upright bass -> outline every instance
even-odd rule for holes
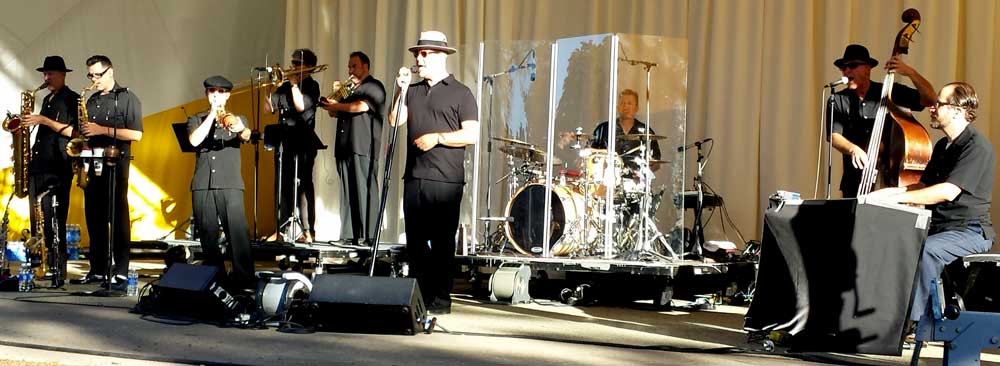
[[[891,94],[895,78],[895,72],[888,72],[884,79],[875,121],[866,151],[868,159],[863,170],[858,192],[859,197],[869,194],[879,180],[880,186],[899,187],[917,183],[930,158],[933,147],[928,131],[913,116],[909,110],[892,103]],[[919,12],[911,8],[903,12],[902,21],[907,24],[899,31],[894,41],[892,56],[907,54],[910,43],[919,26],[921,19]],[[883,134],[887,115],[892,121],[888,140],[883,146]],[[884,155],[881,167],[878,163],[880,150]]]

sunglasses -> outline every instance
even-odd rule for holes
[[[867,63],[859,62],[849,62],[851,63],[842,64],[844,65],[840,67],[840,70],[853,69],[863,65],[867,65]]]
[[[426,58],[429,55],[443,53],[439,51],[427,50],[421,50],[417,51],[413,51],[413,55],[415,58],[421,56]]]
[[[103,71],[99,73],[88,73],[87,75],[88,79],[97,79],[102,77],[112,68],[109,66]]]

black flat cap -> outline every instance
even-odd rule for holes
[[[212,76],[206,79],[203,84],[206,89],[211,88],[218,88],[223,89],[227,91],[231,91],[234,85],[227,79],[225,77],[216,75],[217,76]]]

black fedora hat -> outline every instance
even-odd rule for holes
[[[875,59],[870,57],[869,50],[864,46],[856,44],[851,44],[846,47],[842,58],[834,61],[834,65],[839,68],[843,68],[845,64],[851,61],[861,61],[873,67],[877,66],[879,62]]]
[[[43,66],[36,69],[36,70],[41,72],[48,71],[53,71],[72,72],[73,70],[66,68],[65,62],[61,56],[48,56],[44,58]]]

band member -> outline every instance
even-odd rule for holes
[[[31,210],[31,228],[33,237],[43,233],[49,256],[47,263],[52,268],[58,269],[58,273],[53,273],[51,287],[55,288],[64,286],[67,267],[66,236],[66,225],[73,174],[70,159],[67,155],[66,146],[77,122],[77,110],[79,94],[71,90],[65,83],[66,73],[73,71],[67,68],[61,56],[49,56],[44,59],[43,66],[36,69],[41,72],[50,94],[44,97],[40,114],[24,116],[23,122],[29,126],[39,125],[31,151],[32,157],[29,164],[29,198],[33,205],[39,203],[38,197],[42,197],[41,204],[42,217],[36,217],[36,210]],[[52,221],[55,217],[58,233],[53,232]],[[59,248],[54,248],[53,240],[59,237]],[[35,232],[40,225],[43,229],[42,233]],[[59,205],[53,208],[54,201]]]
[[[635,159],[641,157],[643,153],[640,147],[645,143],[641,140],[625,140],[620,137],[626,133],[631,135],[648,133],[655,134],[655,132],[644,123],[635,118],[638,110],[638,95],[633,89],[624,89],[619,94],[617,110],[616,137],[615,150],[625,160],[626,166],[634,171],[639,171]],[[594,131],[591,147],[597,149],[607,149],[609,133],[607,120],[597,125]],[[653,140],[650,145],[651,149],[650,156],[654,159],[660,159],[661,153],[657,141]],[[652,166],[653,170],[657,170],[659,166]]]
[[[341,239],[361,243],[374,236],[376,228],[372,227],[376,221],[379,194],[377,178],[378,156],[381,151],[380,139],[383,123],[383,111],[386,97],[384,84],[370,75],[370,58],[362,52],[356,51],[350,54],[348,65],[350,81],[355,86],[348,96],[341,101],[321,99],[321,107],[329,111],[330,115],[337,118],[337,130],[335,146],[335,155],[337,163],[337,170],[342,182],[340,211],[343,222]],[[340,88],[339,82],[335,82],[335,90]]]
[[[844,198],[856,197],[863,170],[868,158],[866,150],[876,118],[883,84],[870,79],[870,70],[878,65],[878,61],[870,57],[868,49],[861,45],[853,44],[847,46],[842,57],[833,63],[848,80],[848,87],[832,95],[832,146],[843,154],[843,176],[839,186]],[[886,69],[890,72],[909,77],[916,89],[897,83],[893,86],[891,98],[894,104],[915,111],[920,111],[934,103],[935,93],[930,83],[914,69],[908,65],[898,56],[893,56],[886,64]],[[891,119],[887,118],[884,131],[890,131]],[[884,132],[885,138],[890,135]]]
[[[398,111],[400,124],[409,122],[407,129],[410,142],[407,146],[407,155],[404,173],[403,205],[411,274],[417,279],[428,310],[433,313],[449,313],[451,309],[450,293],[453,288],[456,240],[465,174],[464,164],[465,146],[477,143],[479,135],[478,106],[469,88],[455,79],[446,69],[447,56],[457,51],[448,46],[446,36],[438,31],[421,32],[418,43],[408,49],[413,54],[421,81],[411,86],[409,68],[402,68],[395,84],[400,89],[389,116],[390,123],[396,123],[395,116]],[[405,105],[399,106],[398,95],[405,94]]]
[[[116,82],[114,66],[108,56],[94,55],[87,59],[88,78],[95,83],[94,93],[89,97],[86,104],[90,121],[80,121],[82,134],[90,139],[88,145],[92,148],[102,148],[106,151],[113,147],[117,148],[120,156],[94,160],[89,171],[89,182],[85,190],[85,212],[90,241],[89,259],[90,269],[87,275],[81,279],[70,281],[74,283],[101,282],[108,271],[108,252],[113,250],[112,288],[125,289],[129,258],[130,232],[129,207],[127,198],[131,156],[130,151],[131,142],[141,140],[143,131],[140,99],[132,91]],[[109,239],[109,224],[114,231]]]
[[[872,193],[869,197],[907,204],[925,205],[932,213],[929,236],[925,242],[919,268],[918,286],[915,291],[910,320],[917,321],[926,311],[931,291],[937,291],[930,281],[940,276],[942,269],[949,263],[966,255],[989,252],[995,238],[990,212],[995,160],[993,148],[988,138],[970,124],[975,120],[979,102],[976,93],[971,85],[963,82],[952,82],[942,88],[934,104],[930,106],[931,127],[942,131],[945,135],[935,145],[929,162],[918,183],[902,188],[887,188]]]
[[[314,236],[315,210],[315,198],[313,180],[313,168],[317,151],[315,146],[310,146],[309,142],[315,139],[315,114],[320,94],[319,84],[311,76],[308,70],[316,66],[317,57],[310,49],[298,49],[292,52],[292,71],[287,74],[288,82],[281,85],[270,95],[271,87],[267,87],[270,103],[265,104],[265,108],[269,113],[279,112],[279,123],[286,127],[281,144],[282,154],[275,154],[275,167],[280,166],[281,171],[276,175],[276,197],[280,197],[280,203],[277,208],[278,221],[284,225],[293,214],[293,204],[298,207],[302,228],[302,235],[293,239],[302,242],[312,242]],[[281,240],[293,238],[281,238],[280,233],[276,232],[267,240]],[[299,183],[295,197],[296,169]],[[277,192],[279,184],[282,191]]]
[[[225,112],[225,106],[234,85],[222,76],[211,76],[204,81],[205,93],[211,106],[210,110],[190,117],[187,122],[189,143],[197,148],[197,155],[194,176],[191,183],[193,213],[200,235],[204,264],[217,266],[225,274],[224,257],[218,240],[220,219],[229,245],[228,255],[232,256],[232,266],[231,283],[241,286],[252,285],[254,278],[254,262],[251,254],[249,231],[244,209],[243,198],[244,183],[240,171],[240,144],[250,140],[251,131],[246,127],[245,118]]]

